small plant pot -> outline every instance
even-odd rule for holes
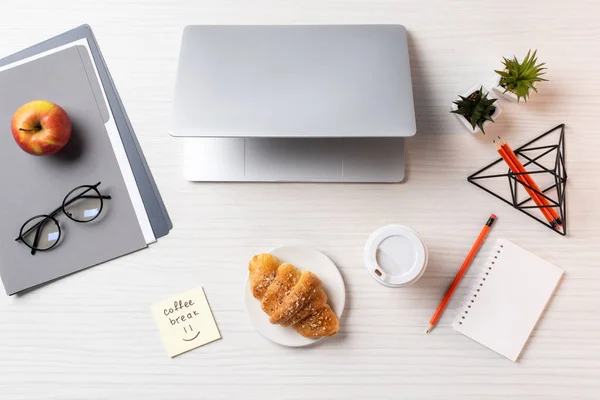
[[[475,134],[481,131],[477,125],[474,129],[469,121],[463,116],[458,114],[454,114],[457,118],[465,127],[471,134]],[[483,88],[484,93],[488,93],[488,98],[497,98],[497,96],[489,92],[486,88],[481,85],[475,85],[468,91],[461,96],[467,97]],[[494,112],[491,116],[494,121],[501,115],[502,111],[496,101],[494,105],[496,108]],[[484,129],[493,122],[489,121],[485,121],[483,124]],[[453,111],[457,110],[456,104],[452,103],[451,110]]]
[[[504,87],[500,85],[501,77],[498,77],[498,78],[494,87],[492,87],[492,91],[499,96],[501,96],[510,101],[515,102],[522,103],[526,102],[522,98],[518,99],[516,95],[513,92],[509,91],[505,91]],[[528,92],[528,97],[530,97],[536,92],[530,89]]]

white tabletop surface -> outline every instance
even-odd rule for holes
[[[379,399],[597,399],[600,395],[600,227],[598,223],[600,130],[600,45],[599,4],[595,1],[546,1],[323,0],[281,1],[270,0],[72,0],[8,1],[1,4],[0,55],[6,55],[85,22],[92,25],[175,226],[171,234],[146,250],[65,278],[22,296],[0,297],[0,397],[4,399]],[[408,140],[408,181],[399,185],[281,184],[192,184],[182,178],[182,141],[167,136],[180,37],[186,24],[297,24],[301,23],[401,23],[408,27],[418,130],[417,136]],[[480,263],[496,238],[505,237],[563,268],[566,276],[518,363],[513,363],[457,333],[449,326],[463,293],[476,274],[472,268],[435,332],[425,335],[428,319],[490,212],[498,213],[499,220],[475,264]],[[253,330],[244,308],[243,286],[250,257],[279,245],[305,245],[322,250],[339,265],[347,286],[348,297],[339,335],[313,348],[289,349],[270,343]],[[489,138],[501,133],[514,147],[562,122],[566,123],[570,236],[560,236],[467,183],[466,176],[496,157]],[[488,131],[488,138],[471,136],[448,111],[452,99],[473,85],[490,81],[503,56],[522,55],[530,48],[538,48],[540,60],[547,61],[549,82],[527,106],[503,102],[504,114]],[[362,265],[363,245],[372,231],[391,222],[405,224],[419,232],[429,249],[429,266],[423,278],[413,287],[392,290],[376,283]],[[151,303],[203,285],[224,339],[174,359],[166,356],[150,311]],[[16,188],[4,188],[3,195],[17,195]]]

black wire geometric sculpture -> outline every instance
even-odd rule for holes
[[[502,157],[466,178],[469,182],[560,234],[566,237],[567,231],[566,194],[567,173],[565,166],[565,125],[561,124],[513,151],[522,161],[528,172],[537,182],[544,179],[548,182],[546,187],[539,191],[519,180],[517,176],[526,173],[514,173],[509,168],[507,173],[489,173],[496,166],[501,167],[503,162]],[[534,209],[553,208],[558,211],[562,225],[552,224],[545,220],[540,218]],[[503,196],[484,186],[486,180],[507,178],[508,186],[507,194]],[[544,198],[551,204],[544,206],[534,205],[524,186]],[[536,145],[550,137],[553,132],[558,132],[558,143],[542,145]],[[552,166],[544,166],[543,158],[550,158]],[[556,151],[555,157],[551,154]]]

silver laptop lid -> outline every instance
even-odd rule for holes
[[[183,35],[176,84],[171,134],[175,136],[233,137],[401,137],[414,135],[416,130],[406,31],[402,25],[303,25],[299,26],[186,26]]]

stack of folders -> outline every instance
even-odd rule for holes
[[[11,295],[84,269],[144,248],[170,232],[172,224],[96,41],[89,26],[82,26],[0,60],[0,124],[5,130],[0,136],[0,177],[4,189],[0,201],[2,220],[0,227],[0,272],[6,293]],[[35,100],[48,100],[61,106],[69,115],[72,125],[72,136],[66,147],[54,155],[39,157],[33,156],[21,150],[8,130],[14,113],[20,106]],[[82,223],[61,208],[66,195],[73,189],[82,185],[95,186],[104,199],[102,207],[82,211],[92,223]],[[59,209],[36,233],[35,246],[42,250],[36,252],[20,238],[25,222],[35,216],[51,214]]]

